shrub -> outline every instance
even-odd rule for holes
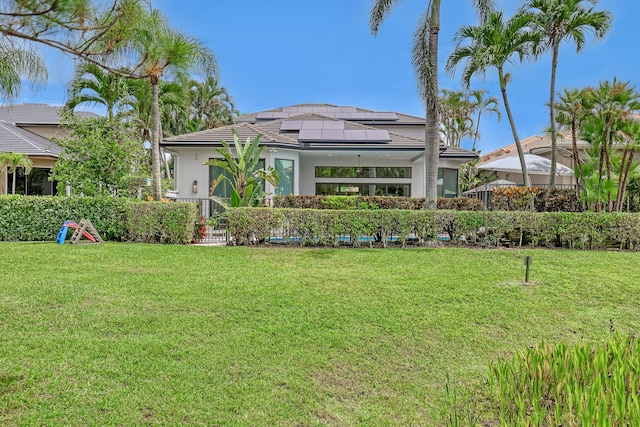
[[[556,189],[554,190],[543,190],[536,193],[534,202],[535,210],[538,212],[556,212],[560,211],[567,212],[583,212],[583,205],[578,195],[575,190],[567,189]]]
[[[78,222],[83,218],[89,219],[104,240],[125,240],[127,235],[127,222],[131,201],[123,198],[101,197],[96,198],[90,197],[16,196],[0,196],[0,241],[54,241],[65,220],[72,220]]]
[[[410,241],[427,244],[443,234],[448,237],[449,244],[476,244],[497,246],[503,244],[561,246],[573,248],[593,248],[613,241],[620,248],[636,249],[640,241],[640,215],[627,213],[559,212],[542,213],[521,211],[388,210],[339,210],[256,208],[236,208],[228,211],[229,228],[234,244],[247,245],[270,241],[271,236],[284,243],[320,246],[347,244],[357,247],[366,241],[371,246],[375,242],[379,242],[385,247],[394,242],[404,245]]]
[[[522,211],[531,210],[532,202],[541,191],[535,187],[523,187],[514,186],[510,187],[505,187],[495,188],[492,190],[493,200],[493,207],[495,210],[518,211]]]
[[[194,231],[199,221],[197,209],[193,203],[175,202],[168,203],[162,202],[149,202],[132,204],[128,221],[128,230],[130,239],[137,242],[154,243],[185,244],[191,243],[194,239]]]
[[[421,210],[424,204],[424,198],[393,197],[389,196],[274,196],[274,207],[279,208],[308,209],[360,210],[396,209],[405,210]],[[484,210],[484,206],[480,200],[463,197],[461,198],[439,198],[437,204],[438,209],[465,210]]]

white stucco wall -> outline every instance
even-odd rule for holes
[[[275,166],[275,159],[288,159],[294,161],[294,195],[315,195],[315,183],[327,182],[327,183],[344,181],[345,179],[315,178],[315,166],[344,166],[349,167],[358,166],[358,154],[361,167],[380,167],[391,166],[412,168],[411,178],[401,179],[379,178],[381,179],[352,178],[348,182],[361,183],[411,184],[411,197],[424,197],[424,164],[421,150],[417,151],[389,153],[388,151],[299,151],[280,148],[269,148],[264,151],[262,156],[267,166]],[[209,167],[202,164],[210,158],[220,157],[212,147],[179,147],[170,149],[175,156],[175,188],[177,198],[208,198],[210,184]],[[460,161],[447,159],[440,159],[439,168],[459,168]],[[274,193],[274,188],[267,182],[266,189],[267,193]],[[191,192],[194,180],[198,183],[196,193]]]

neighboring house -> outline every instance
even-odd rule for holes
[[[69,135],[68,130],[60,128],[60,114],[62,110],[62,106],[51,106],[44,104],[17,104],[0,106],[0,152],[10,152],[26,154],[32,161],[34,166],[32,172],[25,176],[21,168],[17,171],[16,194],[41,195],[51,195],[56,193],[55,183],[48,180],[49,174],[61,152],[61,148],[54,143],[50,139],[54,137],[64,137]],[[13,176],[3,169],[0,173],[0,194],[6,194],[10,192],[10,185]],[[85,118],[99,116],[90,112],[76,112],[79,116]]]
[[[174,170],[176,196],[180,199],[209,197],[210,182],[219,176],[220,170],[202,164],[211,158],[222,157],[215,150],[222,141],[233,144],[232,129],[238,133],[242,141],[262,134],[264,165],[274,167],[280,176],[280,183],[275,189],[267,183],[265,192],[277,195],[379,195],[425,197],[424,144],[425,119],[392,112],[377,112],[354,107],[345,107],[323,104],[303,104],[239,116],[233,125],[163,139],[163,147],[175,155]],[[439,196],[454,197],[458,192],[458,169],[461,164],[476,158],[476,153],[465,150],[441,146],[439,169]],[[221,197],[228,197],[228,189],[220,185],[215,194]]]
[[[551,137],[548,135],[543,136],[536,135],[521,140],[522,149],[525,154],[535,154],[550,159],[551,157]],[[572,142],[570,137],[558,133],[557,146],[557,159],[558,163],[573,169],[574,165],[572,150]],[[515,144],[511,144],[480,156],[479,161],[476,167],[481,169],[484,164],[492,161],[508,157],[517,157],[518,155]],[[518,185],[522,185],[524,181],[521,173],[505,172],[496,172],[498,178],[513,181]],[[550,176],[546,175],[533,174],[529,176],[533,185],[548,185]],[[575,177],[566,175],[560,175],[556,177],[556,184],[563,186],[575,185]],[[578,141],[578,151],[580,159],[587,159],[585,149],[589,144],[585,141]]]

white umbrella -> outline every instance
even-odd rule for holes
[[[515,156],[516,157],[508,157],[492,161],[478,166],[478,169],[483,170],[495,171],[511,173],[522,173],[519,157]],[[540,156],[532,154],[524,154],[525,162],[529,175],[549,175],[551,170],[551,162],[550,160]],[[570,168],[557,162],[556,175],[573,175],[573,170]]]
[[[504,179],[497,179],[497,180],[487,183],[466,191],[461,194],[466,195],[470,195],[482,192],[492,191],[495,188],[499,188],[515,186],[517,184],[512,181]]]

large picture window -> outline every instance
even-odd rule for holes
[[[452,198],[457,197],[458,187],[458,169],[439,168],[438,171],[438,196],[441,197]]]
[[[216,188],[212,195],[225,199],[231,199],[232,186],[227,180],[223,180]],[[222,168],[217,166],[209,166],[209,192],[212,185],[213,185],[213,181],[218,179],[221,174],[229,178],[230,178],[229,174]],[[260,159],[258,164],[257,169],[264,169],[265,165],[265,159]],[[262,182],[263,189],[264,191],[264,182]]]
[[[277,185],[275,189],[275,195],[290,195],[294,194],[294,161],[287,159],[275,159],[275,169],[279,176],[280,180]]]
[[[315,166],[315,177],[320,178],[411,178],[411,167],[358,167],[354,166],[350,167],[336,166]]]
[[[382,196],[397,196],[410,197],[411,193],[411,188],[410,184],[360,183],[348,183],[316,183],[316,195],[349,195]]]

